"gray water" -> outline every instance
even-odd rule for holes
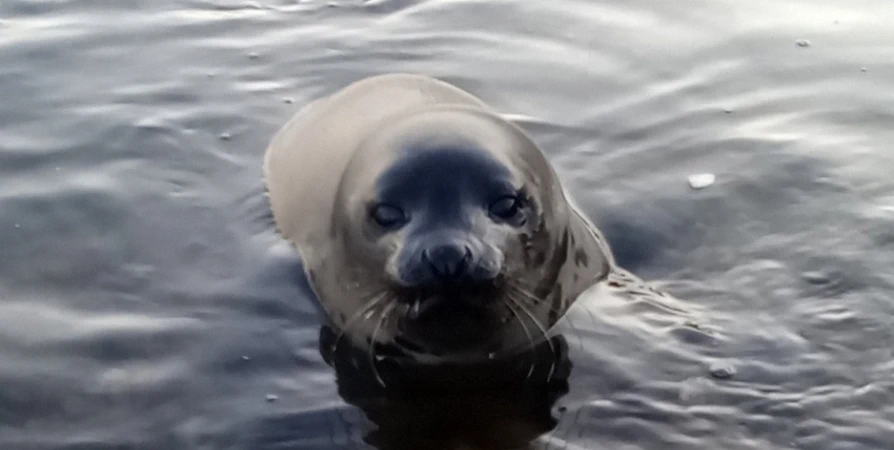
[[[262,193],[260,162],[269,138],[303,104],[364,76],[395,71],[426,73],[457,84],[517,118],[549,155],[568,188],[609,239],[622,265],[676,296],[726,337],[716,356],[673,372],[659,353],[607,352],[616,343],[585,337],[579,340],[617,366],[638,368],[638,384],[608,391],[577,381],[556,429],[540,441],[551,448],[622,449],[894,449],[894,220],[894,5],[889,0],[639,1],[567,0],[345,1],[127,0],[2,0],[0,15],[0,449],[191,449],[356,448],[362,435],[317,348],[319,320],[293,252],[274,234]],[[576,360],[572,380],[606,380],[599,364]],[[689,174],[714,173],[718,182],[698,192],[686,185]],[[709,369],[718,363],[736,369],[730,379],[713,378]],[[662,375],[667,396],[649,394]]]

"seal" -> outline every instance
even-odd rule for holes
[[[388,450],[430,449],[435,450],[479,449],[528,449],[533,441],[557,428],[556,403],[569,392],[571,368],[570,351],[566,338],[560,334],[538,343],[525,352],[476,364],[446,365],[407,364],[403,365],[378,363],[376,369],[365,356],[365,349],[342,344],[336,349],[330,344],[335,335],[329,327],[323,326],[320,331],[320,352],[325,361],[335,369],[339,396],[352,407],[363,412],[349,427],[359,431],[364,442],[375,449]],[[389,382],[385,388],[376,381],[377,375]]]
[[[582,293],[606,277],[615,265],[611,252],[601,233],[573,202],[544,153],[525,132],[475,96],[451,84],[427,76],[399,73],[373,76],[355,82],[302,108],[275,134],[266,151],[263,168],[267,195],[278,232],[298,249],[308,281],[337,336],[333,345],[346,338],[354,345],[367,345],[372,361],[391,349],[416,361],[481,361],[526,350],[548,339],[547,333]]]

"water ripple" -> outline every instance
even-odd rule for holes
[[[433,74],[476,93],[532,132],[577,200],[606,233],[621,263],[675,296],[655,304],[644,291],[600,303],[568,319],[568,341],[575,360],[570,393],[561,399],[556,429],[539,440],[540,448],[738,449],[882,449],[893,440],[894,280],[888,270],[894,263],[894,153],[890,152],[894,69],[891,46],[894,11],[885,1],[701,1],[684,8],[673,2],[453,0],[121,0],[11,0],[0,3],[0,330],[0,447],[29,449],[178,448],[355,448],[369,427],[361,413],[345,404],[317,348],[319,312],[296,257],[275,235],[262,193],[260,158],[275,129],[306,102],[361,77],[394,70]],[[715,174],[715,184],[694,192],[686,181],[694,172]]]

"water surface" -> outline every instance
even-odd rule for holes
[[[477,1],[4,0],[0,6],[0,392],[0,449],[191,449],[356,448],[363,434],[317,350],[319,322],[295,256],[274,234],[262,193],[260,161],[269,138],[302,104],[365,76],[394,71],[420,72],[453,82],[520,120],[551,158],[575,198],[607,234],[623,265],[678,297],[724,336],[723,343],[679,365],[659,351],[615,353],[621,344],[581,330],[579,354],[557,428],[541,440],[542,447],[634,449],[886,449],[894,440],[894,180],[894,6],[888,0],[638,1],[567,0]],[[714,172],[718,182],[703,191],[690,190],[687,175]],[[597,361],[607,361],[631,382],[600,389],[600,380],[613,379]],[[709,368],[722,363],[737,369],[732,379],[712,379]]]

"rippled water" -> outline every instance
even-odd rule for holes
[[[894,447],[894,149],[894,5],[887,0],[736,1],[468,0],[441,1],[2,0],[0,12],[0,449],[204,449],[357,448],[363,433],[353,409],[344,403],[317,347],[319,321],[294,255],[274,234],[262,195],[261,158],[270,136],[304,103],[364,76],[397,70],[430,74],[455,83],[519,119],[546,151],[575,197],[607,234],[622,265],[674,295],[718,333],[716,343],[694,343],[676,332],[643,331],[635,338],[586,326],[572,326],[570,392],[556,402],[558,424],[536,444],[547,448],[626,449],[885,449]],[[689,189],[687,175],[714,172],[718,182],[702,191]],[[712,378],[711,369],[733,369],[733,378]]]

